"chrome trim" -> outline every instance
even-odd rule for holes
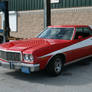
[[[73,39],[75,36],[75,32],[76,32],[74,27],[73,33],[71,39],[71,40],[75,40]],[[73,38],[73,36],[74,36],[74,37]]]
[[[1,51],[12,52],[22,52],[20,51],[14,51],[10,50],[0,49]]]
[[[39,71],[40,69],[40,64],[29,64],[21,63],[17,62],[19,63],[13,62],[14,68],[15,69],[21,69],[21,67],[26,67],[30,68],[31,73],[32,72]],[[10,63],[8,62],[1,62],[1,66],[5,68],[9,68],[10,70]]]
[[[10,50],[0,49],[0,51],[11,52],[20,53],[21,57],[21,62],[23,60],[23,56],[21,51],[14,51]],[[5,60],[4,58],[3,60]],[[2,59],[2,58],[1,57],[1,59]],[[7,60],[6,59],[6,61],[7,61]]]
[[[82,58],[71,61],[69,61],[69,62],[64,64],[64,66],[66,66],[70,64],[75,63],[79,61],[87,58],[92,57],[92,55],[88,55],[90,56],[82,57]]]

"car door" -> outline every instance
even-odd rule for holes
[[[87,50],[86,55],[92,55],[92,29],[89,27],[84,27],[83,30],[86,35],[86,41],[87,39],[86,44],[86,48]]]
[[[69,52],[68,53],[68,61],[71,61],[82,58],[86,56],[89,56],[92,52],[91,50],[90,52],[91,48],[92,38],[91,33],[92,35],[91,31],[92,32],[88,27],[76,27],[75,31],[76,31],[74,38],[72,41],[73,45],[72,43],[72,49],[74,49]]]

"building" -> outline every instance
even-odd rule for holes
[[[11,36],[19,37],[24,38],[28,38],[33,37],[43,30],[44,26],[44,13],[43,9],[44,7],[43,0],[8,0],[9,2],[9,10],[12,11],[16,11],[17,19],[17,32],[11,32]],[[92,0],[54,0],[58,2],[54,3],[51,3],[52,13],[51,17],[52,21],[51,20],[52,25],[59,25],[72,24],[70,25],[75,24],[79,24],[92,25]],[[1,0],[4,1],[6,0]]]
[[[29,10],[37,10],[45,8],[44,7],[44,0],[8,0],[9,2],[9,10],[13,11],[11,10],[15,11],[13,10],[18,11],[22,11],[26,10],[24,11]],[[54,0],[50,0],[53,1],[53,3],[51,3],[51,7],[54,8],[64,8],[79,7],[92,6],[92,0]],[[4,0],[3,0],[1,1],[6,1]],[[54,1],[56,2],[55,4]]]

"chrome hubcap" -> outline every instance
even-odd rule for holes
[[[62,67],[62,63],[60,58],[57,58],[55,61],[55,72],[58,73],[61,71]]]

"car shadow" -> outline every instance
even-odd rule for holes
[[[48,75],[45,71],[43,71],[32,73],[28,75],[17,71],[15,72],[7,72],[6,74],[9,76],[11,76],[18,80],[26,81],[28,82],[41,84],[48,85],[62,86],[69,85],[83,85],[88,84],[92,82],[92,58],[87,58],[89,59],[86,59],[82,61],[66,66],[65,66],[61,75],[55,77],[49,76]]]

